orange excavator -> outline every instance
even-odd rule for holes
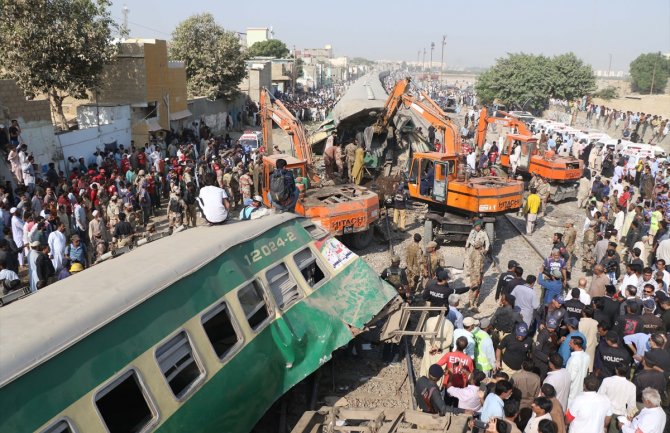
[[[364,187],[352,184],[334,185],[324,186],[314,168],[312,151],[307,142],[303,125],[298,121],[282,102],[272,97],[268,89],[262,89],[260,97],[261,119],[263,138],[269,153],[263,157],[263,176],[262,187],[264,203],[270,207],[268,196],[271,173],[275,170],[277,160],[282,159],[287,161],[287,169],[293,172],[301,196],[296,205],[296,213],[303,215],[317,222],[332,234],[348,236],[353,247],[360,249],[364,248],[371,242],[373,235],[373,223],[379,219],[379,199],[376,193]],[[276,153],[273,148],[272,126],[273,122],[288,134],[291,140],[291,154]]]
[[[577,197],[578,182],[583,174],[583,162],[571,156],[559,156],[553,151],[542,151],[537,140],[522,121],[506,112],[498,110],[495,116],[489,116],[485,106],[481,111],[477,127],[476,140],[477,147],[482,148],[486,140],[486,135],[489,125],[493,124],[512,129],[504,138],[504,143],[499,144],[500,154],[499,163],[508,174],[513,172],[513,163],[516,158],[516,169],[515,174],[527,178],[534,174],[540,176],[548,181],[550,186],[550,200],[556,202],[573,197]]]
[[[374,126],[377,131],[383,131],[385,126],[389,123],[401,108],[410,110],[436,129],[436,137],[441,137],[443,142],[439,152],[410,152],[407,186],[411,199],[429,204],[429,210],[426,216],[425,227],[426,242],[432,239],[454,242],[465,242],[472,227],[472,218],[476,216],[482,221],[492,243],[495,238],[495,215],[517,210],[522,204],[523,183],[506,177],[488,176],[477,177],[471,176],[466,172],[465,158],[458,128],[435,103],[425,93],[421,94],[423,100],[408,94],[410,80],[407,78],[398,82],[391,93],[383,111]]]

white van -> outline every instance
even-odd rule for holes
[[[259,131],[246,130],[239,140],[239,144],[244,148],[248,147],[252,150],[256,150],[263,145],[262,133]]]

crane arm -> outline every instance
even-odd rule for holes
[[[395,85],[386,101],[383,109],[373,126],[375,134],[380,134],[384,132],[395,115],[401,103],[402,97],[408,90],[410,85],[411,79],[408,77],[398,81]]]
[[[462,153],[462,145],[458,129],[443,113],[442,110],[437,111],[430,102],[425,102],[409,95],[403,95],[401,99],[404,106],[409,109],[412,110],[438,130],[442,131],[445,143],[442,152],[450,155],[456,155]],[[426,101],[431,101],[434,103],[430,98],[426,98]]]
[[[477,131],[475,143],[477,147],[482,147],[486,141],[486,134],[488,126],[493,123],[506,127],[510,127],[515,128],[517,134],[531,136],[532,134],[525,125],[526,124],[508,113],[501,111],[497,111],[506,117],[498,117],[488,116],[488,112],[486,107],[483,107],[480,112],[479,120],[477,126]]]

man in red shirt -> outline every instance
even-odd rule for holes
[[[464,352],[468,345],[468,340],[464,337],[459,337],[456,341],[456,351],[446,353],[437,363],[440,366],[446,366],[445,371],[445,379],[443,382],[443,386],[449,383],[453,386],[463,388],[467,386],[470,373],[472,373],[474,369],[473,360],[466,354]]]

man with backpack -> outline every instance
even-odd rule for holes
[[[292,172],[286,169],[287,163],[285,159],[278,159],[276,163],[276,168],[270,177],[270,182],[268,195],[268,199],[272,206],[280,212],[295,212],[295,207],[299,197],[299,192],[295,184],[295,180]]]
[[[181,190],[176,186],[170,196],[168,203],[168,210],[169,232],[172,232],[175,226],[180,228],[183,224],[183,217],[187,206],[182,197]]]
[[[410,297],[409,283],[405,269],[400,268],[400,256],[394,255],[391,260],[391,266],[384,269],[381,274],[381,278],[391,284],[403,298],[407,302]]]

